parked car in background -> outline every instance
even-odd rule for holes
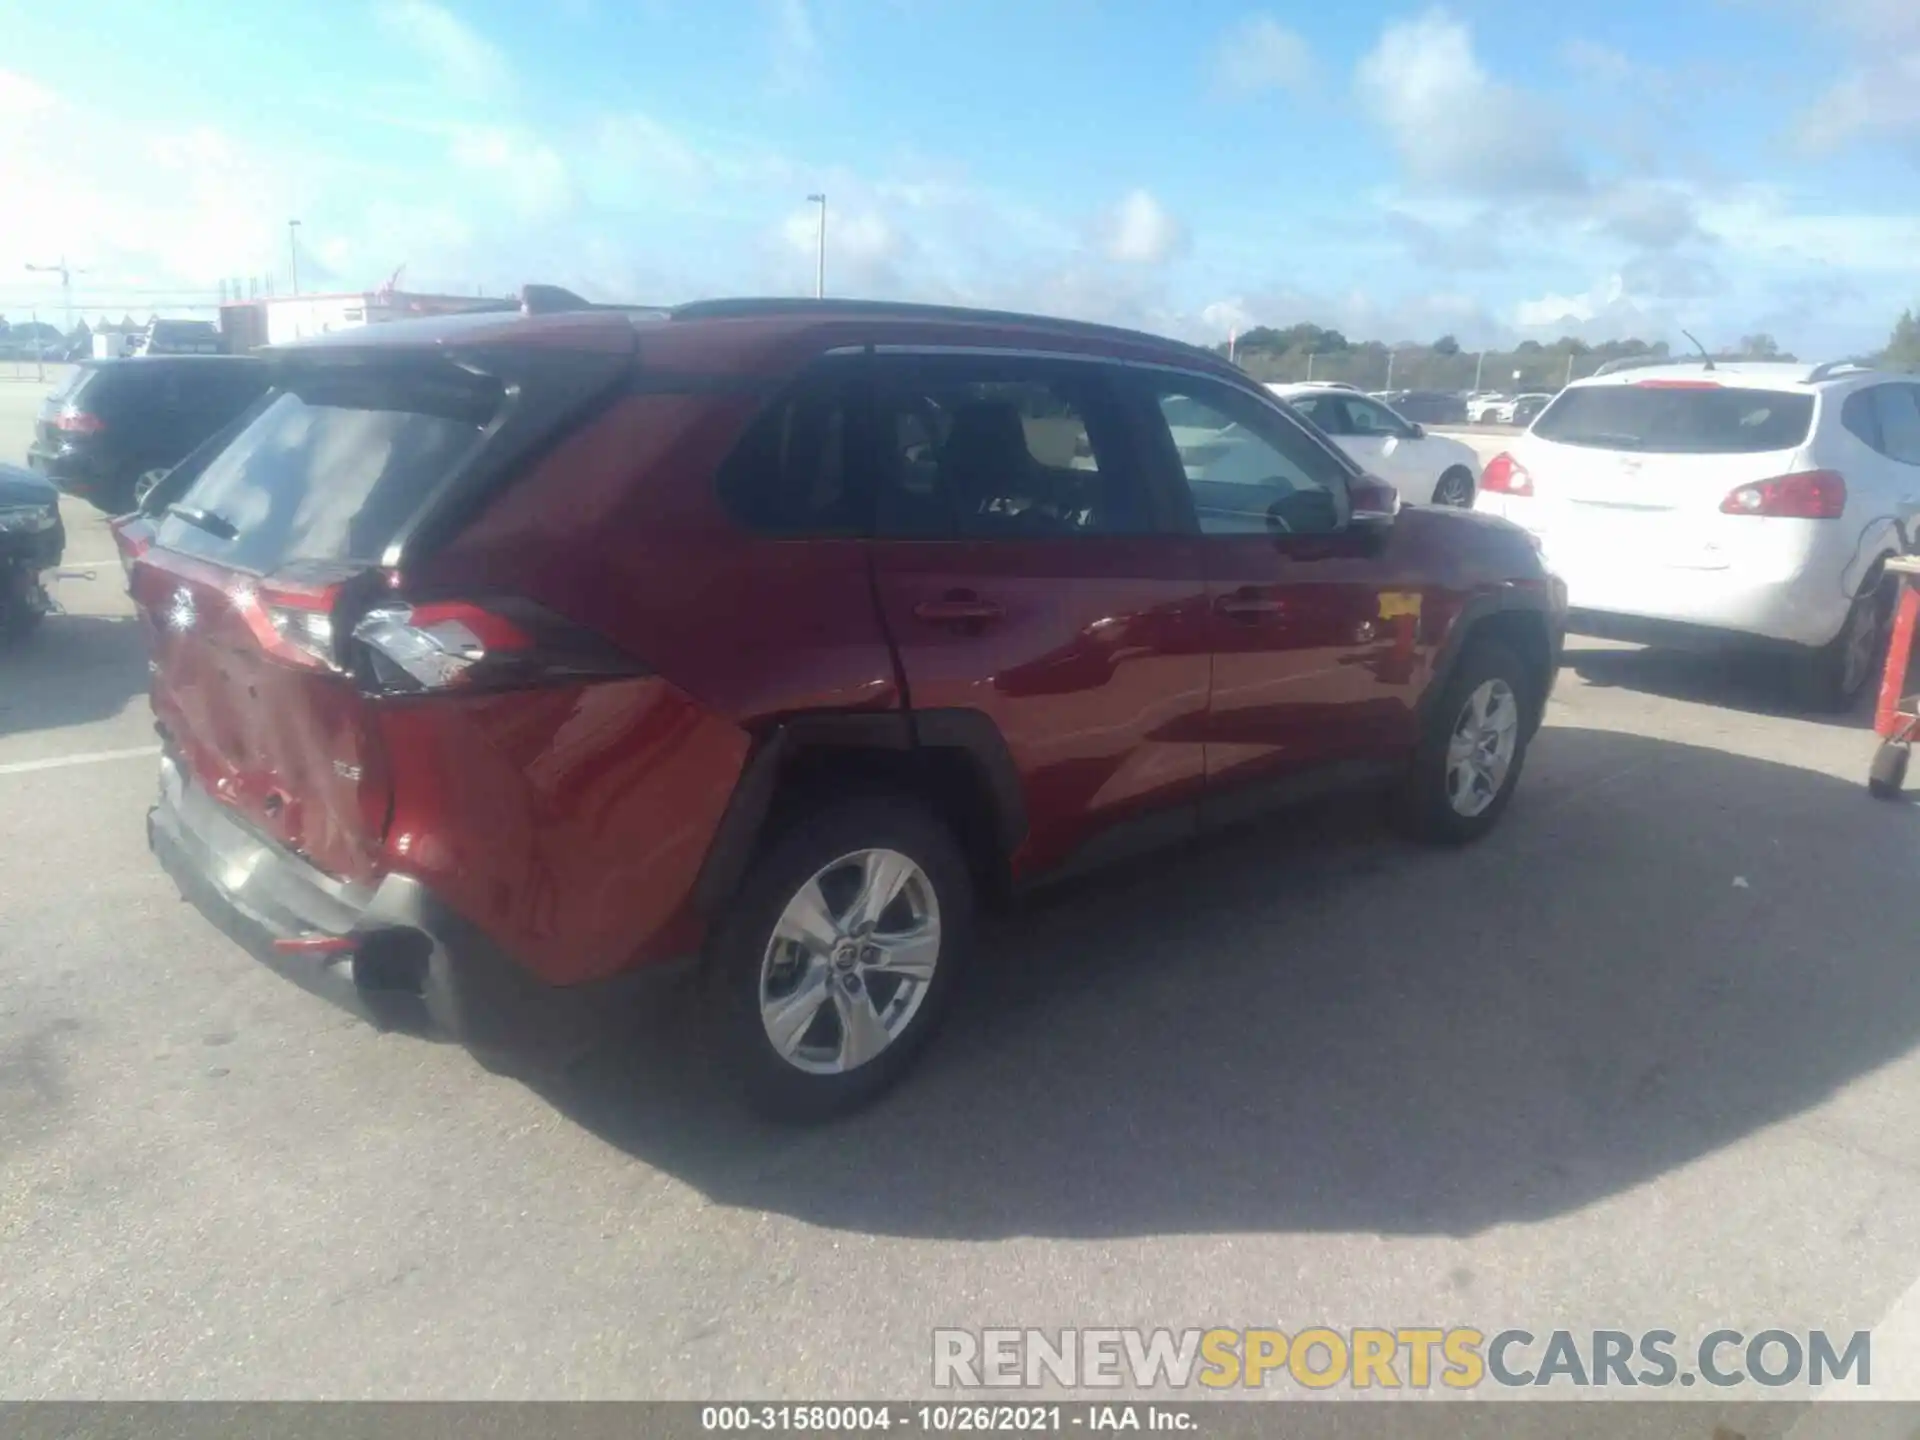
[[[154,319],[142,334],[130,339],[125,353],[130,356],[193,355],[217,355],[226,352],[219,329],[213,322],[184,319]]]
[[[1552,397],[1542,394],[1533,394],[1515,398],[1507,423],[1523,427],[1530,426],[1551,402]]]
[[[1394,411],[1406,419],[1424,425],[1461,425],[1467,422],[1467,406],[1461,397],[1450,392],[1414,390],[1399,392],[1387,402]]]
[[[1308,385],[1272,385],[1267,387],[1312,421],[1362,467],[1393,485],[1403,499],[1411,503],[1467,508],[1472,506],[1481,469],[1476,451],[1459,440],[1428,434],[1423,426],[1369,396]]]
[[[1510,425],[1524,423],[1518,418],[1524,408],[1537,416],[1554,397],[1546,392],[1528,392],[1502,400],[1495,409],[1492,418],[1494,423]]]
[[[110,513],[130,511],[173,466],[257,401],[269,385],[268,369],[260,359],[223,356],[156,356],[131,359],[81,361],[41,404],[27,458],[29,467],[47,476],[59,488]]]
[[[30,634],[55,607],[46,585],[64,555],[65,533],[59,512],[57,492],[44,478],[7,464],[0,464],[0,647]]]
[[[1468,399],[1467,406],[1467,419],[1470,424],[1495,423],[1502,408],[1512,403],[1512,397],[1499,392],[1480,392]]]
[[[1478,509],[1516,521],[1537,536],[1549,563],[1567,581],[1577,629],[1648,643],[1756,643],[1785,658],[1807,704],[1832,709],[1850,705],[1875,678],[1891,600],[1881,570],[1886,558],[1914,546],[1920,504],[1920,380],[1849,365],[1693,362],[1633,369],[1573,382],[1508,450],[1487,464]]]
[[[646,318],[605,311],[414,320],[337,333],[278,351],[273,396],[232,442],[195,456],[165,514],[115,522],[153,662],[152,701],[164,754],[150,842],[187,893],[215,914],[247,916],[317,988],[428,1020],[497,1055],[509,1022],[541,1013],[560,987],[589,1002],[602,982],[688,957],[708,972],[725,1059],[760,1104],[812,1118],[862,1102],[897,1078],[952,1004],[979,904],[1054,874],[1224,824],[1339,775],[1387,784],[1415,833],[1456,844],[1487,833],[1511,798],[1558,665],[1560,592],[1520,530],[1443,510],[1408,507],[1241,371],[1200,348],[1101,326],[963,310],[833,301],[714,301]],[[1228,480],[1174,431],[1254,457]]]

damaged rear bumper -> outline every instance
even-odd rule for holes
[[[372,887],[341,882],[243,824],[187,776],[169,754],[161,759],[160,796],[146,818],[150,847],[185,899],[261,961],[295,983],[384,1028],[405,1029],[462,1044],[492,1063],[558,1058],[555,1052],[578,1050],[592,1024],[608,1013],[609,992],[651,992],[686,973],[690,965],[651,966],[636,976],[589,986],[561,988],[544,984],[519,965],[485,934],[411,876],[389,875]]]

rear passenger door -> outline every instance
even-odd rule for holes
[[[1029,831],[1014,860],[1017,877],[1051,869],[1106,831],[1097,852],[1189,827],[1204,778],[1204,731],[1209,679],[1204,583],[1196,538],[1164,532],[1141,458],[1138,433],[1118,403],[1109,367],[1095,362],[986,353],[921,355],[880,352],[871,360],[871,430],[877,504],[872,559],[880,603],[921,731],[971,712],[993,722],[1021,779]]]

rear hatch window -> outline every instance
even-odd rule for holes
[[[390,542],[416,513],[437,484],[472,453],[502,402],[499,384],[458,372],[448,376],[356,371],[301,379],[278,388],[264,408],[171,506],[156,531],[156,544],[238,569],[266,575],[298,563],[353,566],[376,563]]]
[[[1813,397],[1809,394],[1738,387],[1688,385],[1637,384],[1591,386],[1566,390],[1536,421],[1531,434],[1554,443],[1599,449],[1672,454],[1753,454],[1794,449],[1806,441],[1813,415]]]

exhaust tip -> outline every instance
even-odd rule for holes
[[[433,946],[431,939],[420,930],[391,928],[364,933],[354,938],[352,977],[357,988],[364,992],[420,996],[424,993]]]

